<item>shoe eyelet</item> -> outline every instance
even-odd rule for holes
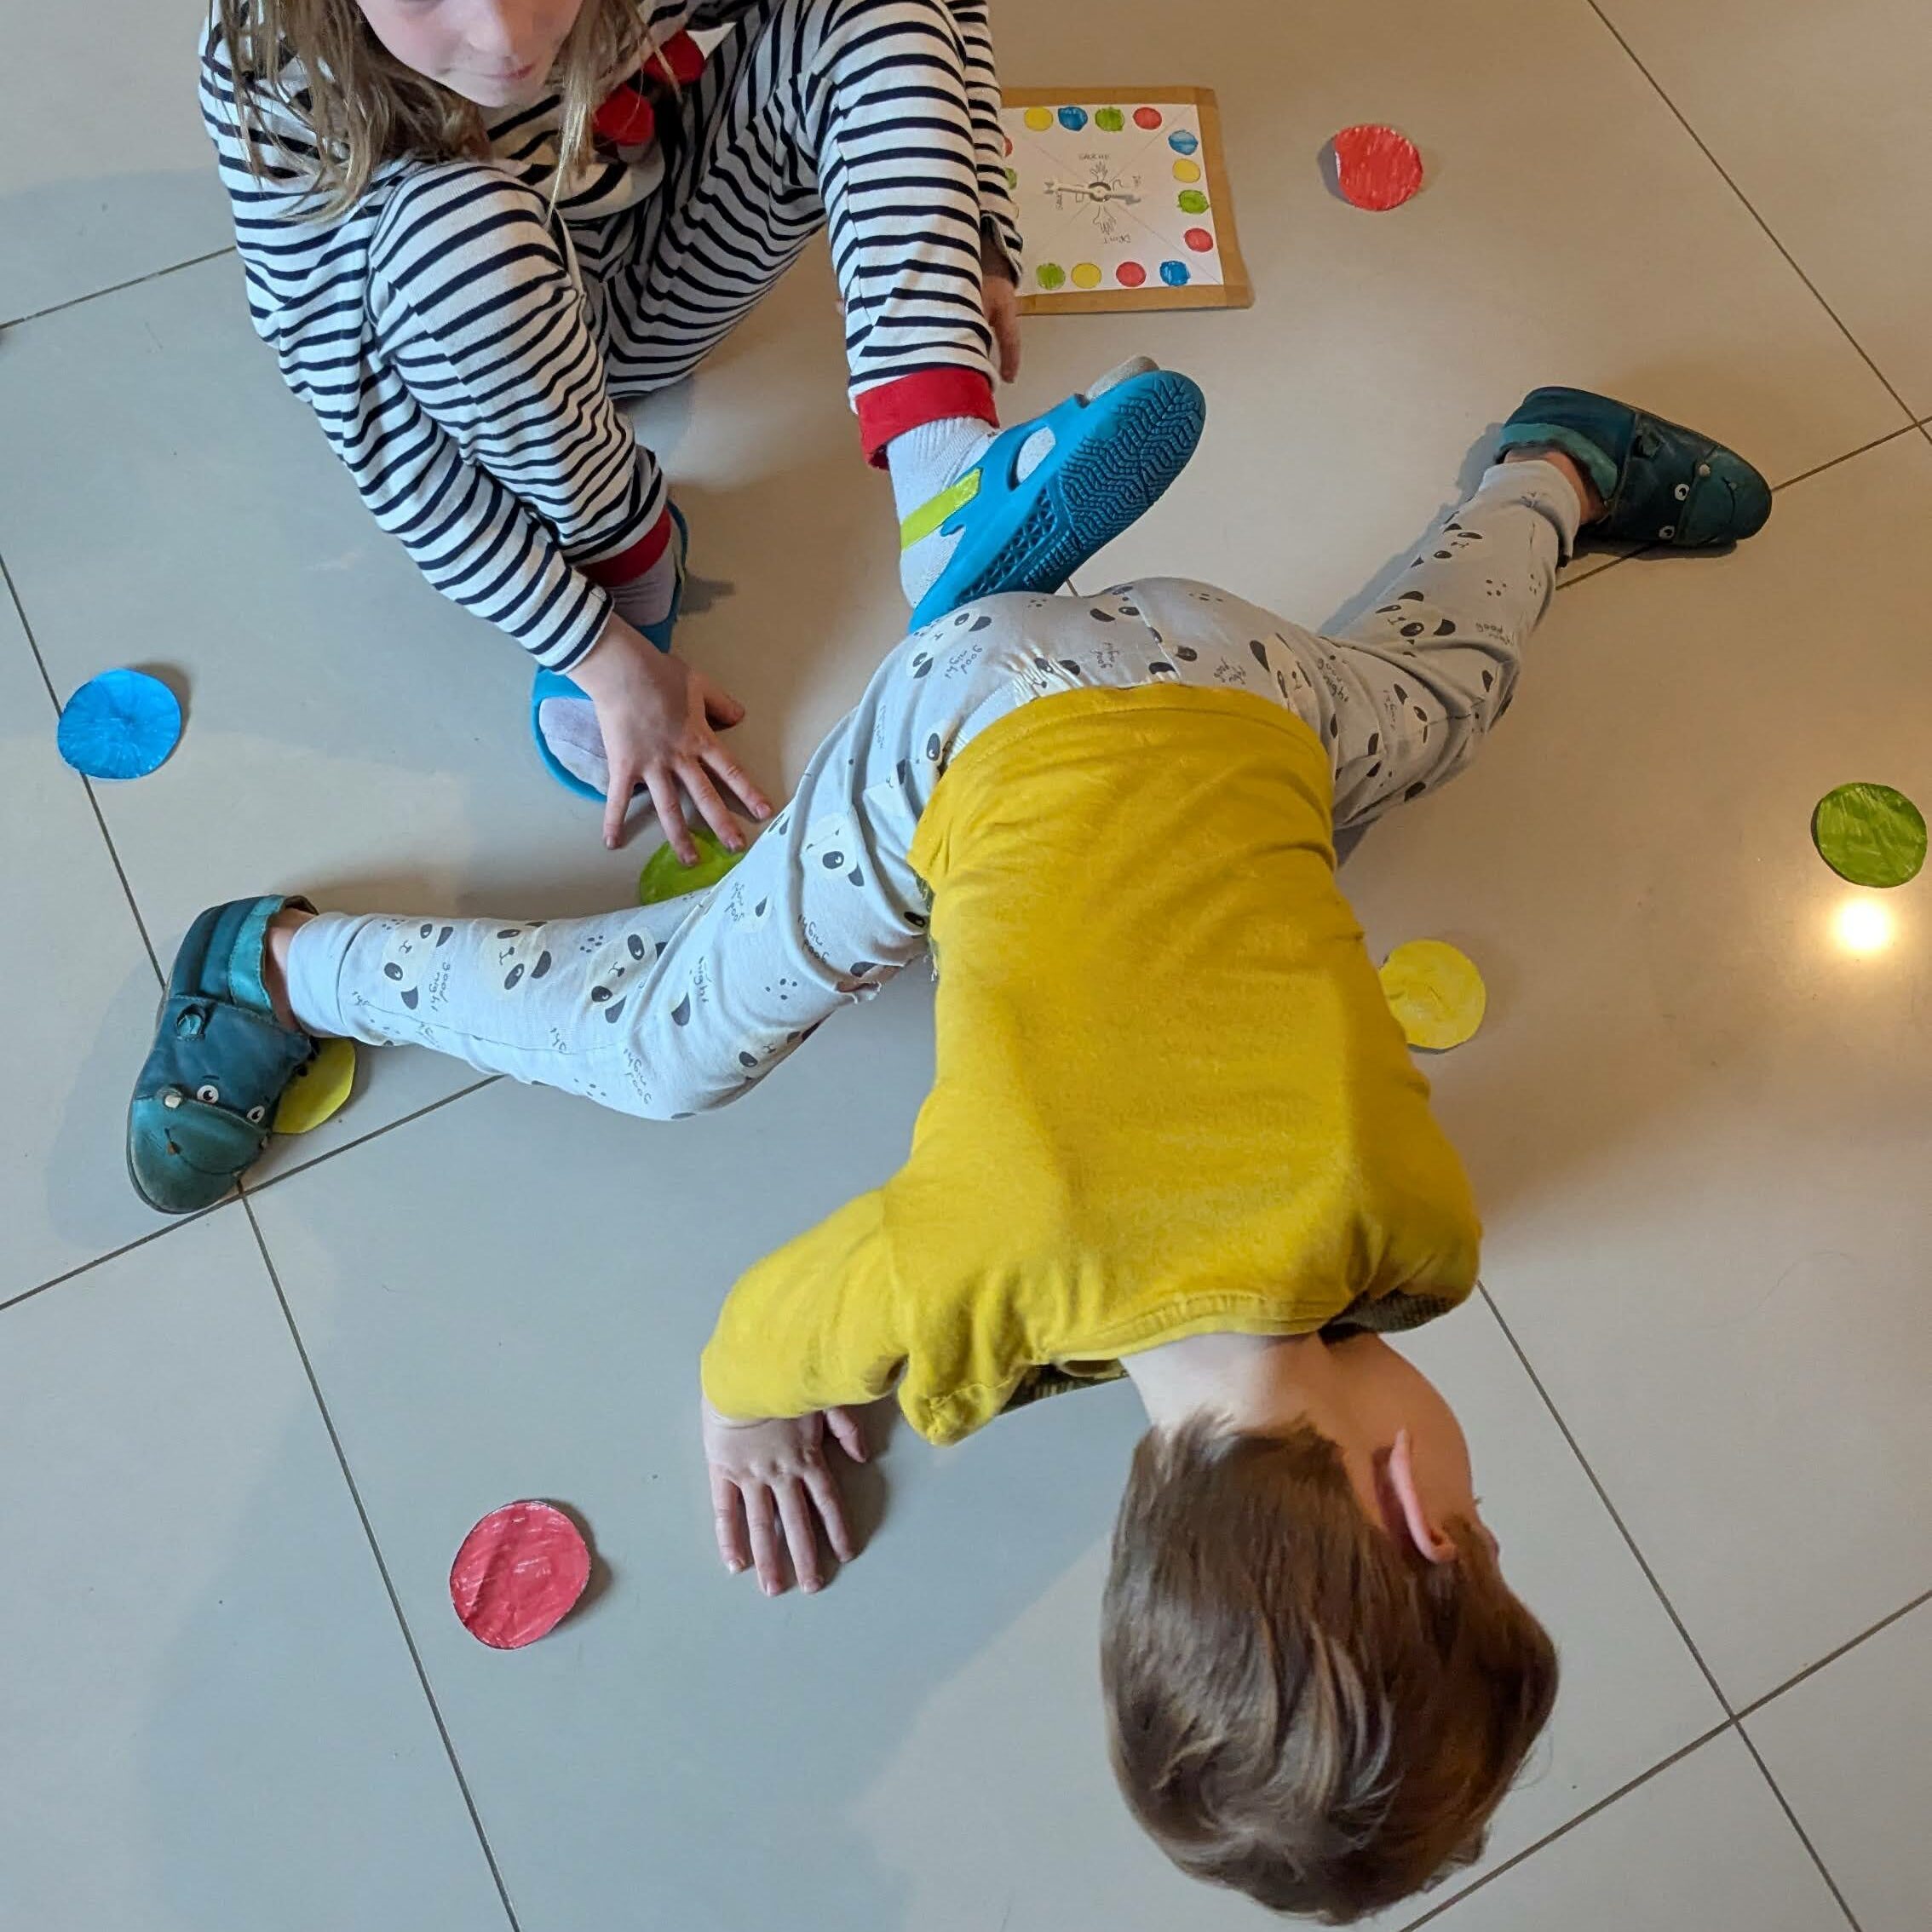
[[[259,1125],[264,1122],[267,1117],[267,1107],[262,1105],[258,1105],[249,1109],[245,1118],[252,1124]]]
[[[1667,541],[1674,538],[1676,532],[1676,525],[1666,525],[1659,531],[1659,539]]]
[[[1675,498],[1680,503],[1685,501],[1689,494],[1690,486],[1687,483],[1681,483],[1676,486],[1674,492]]]
[[[183,1103],[183,1096],[179,1090],[171,1088],[164,1091],[160,1097],[164,1107],[170,1110],[178,1109]]]
[[[196,1089],[195,1097],[201,1102],[212,1105],[219,1103],[221,1097],[218,1088],[213,1083],[204,1083]]]
[[[1711,474],[1711,466],[1707,463],[1702,463],[1698,465],[1697,474],[1701,478],[1708,478]]]

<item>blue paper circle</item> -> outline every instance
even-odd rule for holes
[[[115,669],[99,675],[76,690],[60,713],[57,730],[57,748],[66,764],[90,778],[126,779],[146,776],[164,763],[180,739],[182,721],[180,704],[169,687],[151,676],[129,669]]]
[[[1169,286],[1184,286],[1190,280],[1190,273],[1186,263],[1172,259],[1161,262],[1159,272],[1162,281]]]
[[[1196,152],[1199,145],[1198,138],[1191,132],[1186,129],[1175,129],[1168,137],[1170,147],[1182,156],[1189,156]]]
[[[1085,126],[1088,117],[1084,108],[1071,106],[1060,108],[1057,116],[1060,124],[1068,131],[1078,131]]]

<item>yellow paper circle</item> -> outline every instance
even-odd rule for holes
[[[1096,264],[1090,262],[1080,262],[1071,270],[1071,279],[1078,288],[1091,289],[1098,286],[1101,279],[1101,272]]]
[[[1199,164],[1191,159],[1180,158],[1172,164],[1172,175],[1176,181],[1185,183],[1197,182],[1201,177],[1201,170]]]
[[[334,1116],[349,1097],[355,1075],[356,1058],[354,1043],[342,1038],[322,1040],[313,1057],[299,1069],[278,1104],[270,1130],[279,1135],[296,1135],[308,1132]]]
[[[1053,118],[1050,112],[1044,107],[1034,106],[1026,109],[1023,118],[1026,126],[1036,131],[1044,130],[1052,124]]]
[[[1443,1051],[1468,1041],[1479,1029],[1486,1009],[1486,986],[1474,963],[1456,947],[1437,940],[1408,941],[1392,951],[1379,971],[1384,993],[1410,1046]]]

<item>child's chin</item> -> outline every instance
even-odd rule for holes
[[[524,79],[497,82],[467,75],[445,80],[451,91],[490,112],[527,107],[543,97],[549,89],[549,76],[540,69]]]

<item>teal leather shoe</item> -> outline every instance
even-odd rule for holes
[[[195,1212],[223,1199],[263,1150],[277,1101],[314,1047],[310,1037],[277,1021],[262,980],[268,922],[286,906],[314,910],[299,898],[267,897],[226,903],[204,911],[190,928],[174,960],[152,1044],[136,1083],[127,1124],[127,1162],[133,1185],[148,1205],[170,1215]]]
[[[1593,535],[1617,540],[1691,549],[1742,541],[1763,527],[1772,507],[1771,488],[1762,474],[1743,457],[1702,434],[1594,392],[1553,386],[1533,390],[1505,423],[1498,450],[1553,446],[1573,458],[1590,474],[1606,504],[1605,516],[1588,527]]]

